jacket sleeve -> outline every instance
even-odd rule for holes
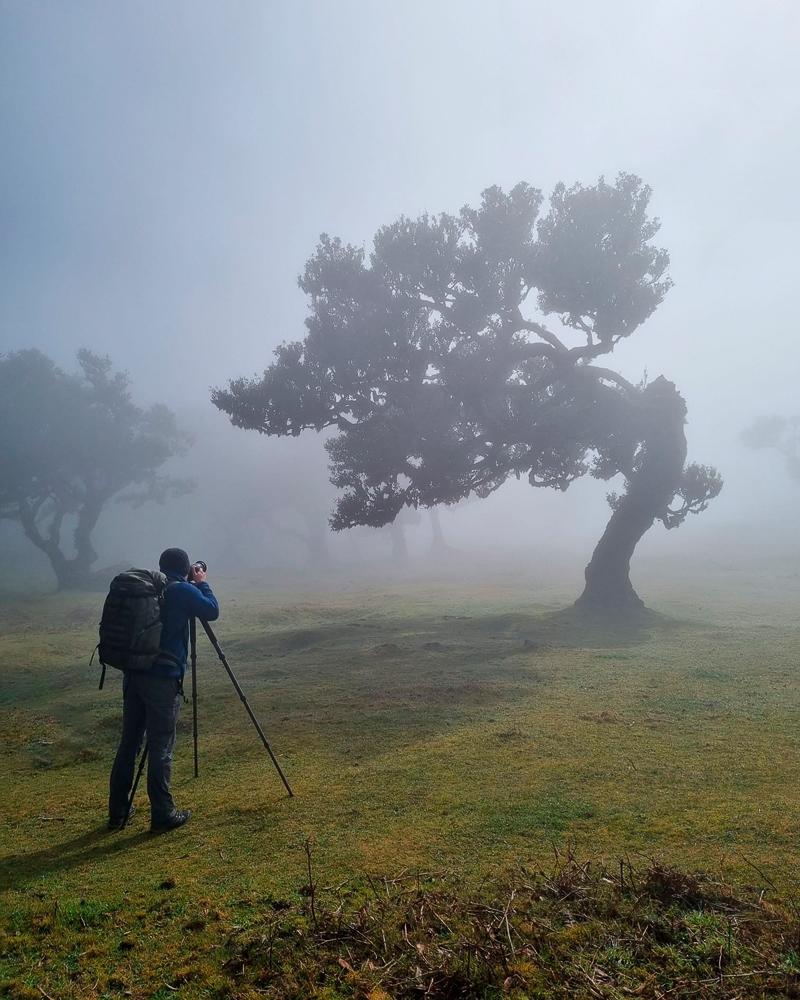
[[[216,621],[219,616],[219,605],[208,583],[203,582],[198,584],[190,584],[185,588],[187,608],[186,609],[189,614],[207,621]]]

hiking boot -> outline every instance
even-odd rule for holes
[[[163,822],[151,824],[151,833],[163,833],[184,825],[189,819],[191,815],[191,810],[177,810]]]
[[[136,806],[132,805],[128,813],[127,820],[123,817],[110,817],[108,823],[108,831],[114,831],[121,830],[126,824],[126,822],[130,822],[136,811]]]

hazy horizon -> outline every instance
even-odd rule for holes
[[[689,459],[718,466],[726,480],[722,496],[675,533],[653,528],[640,552],[690,552],[738,533],[744,544],[800,548],[792,514],[799,488],[772,453],[745,450],[738,435],[760,413],[797,413],[798,350],[791,306],[800,165],[797,9],[788,3],[633,4],[458,3],[355,4],[184,3],[5,5],[0,13],[0,139],[0,201],[4,223],[0,275],[0,353],[36,346],[72,371],[76,349],[88,346],[130,373],[135,400],[167,402],[199,436],[184,464],[200,479],[200,490],[176,506],[106,514],[101,560],[117,556],[120,523],[129,525],[131,540],[165,533],[181,518],[192,536],[218,532],[225,493],[214,497],[202,477],[224,451],[226,475],[241,467],[244,492],[272,479],[297,442],[277,442],[229,428],[208,401],[209,387],[264,370],[279,342],[303,338],[306,302],[295,281],[322,231],[369,248],[375,229],[401,215],[457,210],[489,185],[528,181],[548,194],[559,180],[589,182],[630,170],[654,188],[651,208],[663,225],[654,242],[669,249],[674,286],[655,315],[608,360],[629,379],[665,374],[688,400]],[[464,546],[558,545],[587,555],[608,517],[604,484],[585,481],[559,496],[512,482],[489,500],[442,516],[445,529]],[[334,491],[325,485],[324,452],[319,443],[302,446],[305,478],[286,487],[290,501],[314,481],[316,519],[327,517]]]

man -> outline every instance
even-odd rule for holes
[[[192,565],[186,552],[176,547],[163,551],[158,567],[168,580],[161,614],[162,626],[160,649],[151,669],[145,672],[125,672],[123,678],[123,721],[121,738],[111,774],[109,804],[109,829],[119,829],[125,822],[136,759],[146,731],[148,752],[147,790],[151,809],[151,832],[161,833],[182,826],[191,816],[190,810],[177,810],[170,789],[171,770],[188,650],[190,618],[194,616],[211,622],[219,617],[218,603],[206,579],[204,564]]]

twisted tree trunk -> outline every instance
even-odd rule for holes
[[[92,565],[96,562],[98,556],[92,544],[92,536],[107,498],[91,493],[86,498],[78,513],[78,519],[74,534],[74,539],[76,555],[73,561],[75,575],[79,580],[89,577]]]
[[[91,536],[103,507],[104,499],[93,496],[85,501],[78,512],[78,519],[74,534],[76,554],[70,559],[61,550],[61,534],[65,513],[62,509],[57,508],[52,512],[49,525],[44,530],[37,520],[38,507],[22,500],[19,505],[20,521],[26,536],[48,559],[56,577],[59,590],[80,588],[90,582],[91,568],[98,557],[91,543]]]
[[[680,483],[686,457],[687,447],[684,429],[686,404],[672,382],[660,377],[644,389],[637,403],[637,417],[641,422],[641,461],[629,481],[626,493],[618,500],[611,518],[585,570],[585,589],[575,605],[582,609],[605,611],[628,611],[644,608],[644,603],[636,593],[630,581],[630,562],[638,542],[652,525],[655,519],[670,503]]]

